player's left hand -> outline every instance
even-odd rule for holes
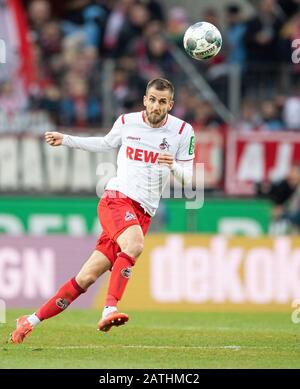
[[[172,168],[174,163],[174,159],[172,155],[167,153],[163,153],[165,154],[160,154],[157,160],[158,164],[167,166],[170,170]]]

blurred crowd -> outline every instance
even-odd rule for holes
[[[217,115],[214,105],[206,98],[193,89],[178,63],[174,60],[173,51],[177,48],[182,51],[182,39],[185,29],[193,22],[183,6],[176,6],[166,9],[161,1],[155,0],[70,0],[60,7],[59,13],[49,0],[32,0],[25,3],[33,51],[35,78],[29,89],[29,97],[26,101],[16,98],[13,80],[0,78],[0,105],[2,113],[9,116],[20,110],[33,112],[43,111],[48,113],[52,122],[59,126],[71,126],[80,130],[84,128],[99,128],[105,124],[106,98],[111,100],[114,118],[123,112],[142,109],[141,103],[146,83],[150,78],[162,76],[174,82],[176,89],[176,103],[173,113],[190,122],[198,129],[207,129],[226,126],[223,119]],[[242,98],[240,112],[234,127],[240,131],[257,131],[300,130],[300,55],[294,52],[298,46],[292,46],[300,36],[300,0],[261,0],[256,3],[256,12],[246,19],[241,8],[234,2],[221,9],[209,8],[197,16],[197,20],[205,20],[214,24],[221,30],[224,39],[223,48],[219,55],[209,61],[199,62],[190,59],[220,97],[224,104],[228,106],[228,79],[227,70],[229,65],[238,65],[241,73],[240,91]],[[110,96],[106,95],[107,74],[111,74]],[[112,74],[103,69],[107,63],[113,64]]]
[[[271,201],[272,207],[271,222],[269,228],[269,232],[274,235],[289,233],[299,234],[300,230],[300,167],[299,163],[295,163],[291,167],[286,177],[278,181],[273,183],[269,181],[257,183],[256,188],[256,192],[259,197],[268,199]]]

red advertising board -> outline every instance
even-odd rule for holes
[[[220,130],[216,129],[211,130],[207,131],[197,131],[195,128],[195,167],[197,163],[204,163],[204,183],[206,188],[216,189],[221,187],[223,175],[224,142],[224,132]]]
[[[253,195],[255,192],[254,184],[257,182],[268,181],[277,181],[283,179],[287,174],[292,164],[296,162],[300,162],[300,134],[288,132],[275,132],[239,133],[235,131],[229,131],[227,139],[226,154],[225,181],[225,189],[228,194],[235,195]]]

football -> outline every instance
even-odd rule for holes
[[[184,34],[183,43],[185,51],[193,58],[197,60],[203,60],[208,59],[216,55],[220,51],[222,44],[222,37],[220,32],[217,27],[210,23],[206,22],[197,22],[189,27]]]

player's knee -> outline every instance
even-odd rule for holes
[[[129,255],[134,258],[137,259],[141,254],[143,250],[144,246],[144,240],[145,239],[141,238],[130,242],[128,242],[128,244],[124,251]]]
[[[86,273],[88,274],[80,275],[77,278],[78,283],[83,289],[87,289],[93,284],[97,281],[98,276],[92,273]]]
[[[141,242],[136,242],[133,247],[134,254],[133,256],[134,258],[138,258],[142,253],[144,247],[144,243],[143,241]]]

